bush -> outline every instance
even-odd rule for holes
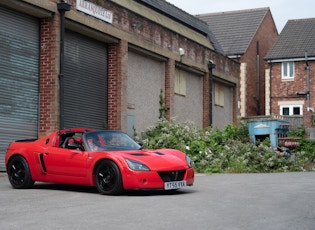
[[[196,172],[205,173],[246,173],[269,172],[280,172],[291,171],[312,170],[310,163],[315,163],[315,142],[302,142],[298,152],[294,156],[287,153],[281,154],[275,153],[270,144],[268,139],[255,145],[250,139],[246,122],[238,126],[232,125],[228,125],[222,130],[209,127],[204,130],[200,130],[191,123],[177,123],[173,120],[169,121],[163,118],[158,121],[157,125],[146,130],[141,136],[142,142],[145,148],[153,149],[166,148],[172,148],[180,150],[189,155],[194,163]]]

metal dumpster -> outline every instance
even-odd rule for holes
[[[254,143],[256,144],[258,140],[261,141],[269,137],[272,147],[275,148],[278,146],[278,129],[281,125],[285,124],[289,124],[289,122],[285,120],[280,119],[268,118],[264,119],[262,118],[256,119],[258,120],[252,119],[248,120],[248,126],[249,134],[251,137]]]

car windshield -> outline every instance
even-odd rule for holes
[[[87,149],[91,151],[113,150],[136,150],[141,149],[141,146],[138,144],[130,137],[126,134],[122,132],[118,131],[113,131],[103,130],[105,131],[100,131],[90,132],[84,133],[83,138],[84,143]]]

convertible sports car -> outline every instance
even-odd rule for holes
[[[9,145],[5,158],[5,162],[9,180],[13,188],[28,188],[32,187],[35,181],[51,182],[56,183],[95,186],[101,194],[109,195],[122,193],[126,190],[143,189],[177,190],[183,187],[193,185],[194,179],[194,170],[190,158],[184,153],[180,151],[171,149],[145,150],[125,133],[118,131],[98,130],[94,130],[90,128],[72,128],[70,129],[58,130],[46,137],[35,140],[22,140],[14,142]]]

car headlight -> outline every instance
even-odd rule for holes
[[[193,167],[193,164],[190,157],[187,155],[186,156],[186,160],[190,169],[191,168]]]
[[[150,171],[149,167],[144,164],[133,160],[127,159],[124,160],[127,162],[129,168],[136,171]]]

